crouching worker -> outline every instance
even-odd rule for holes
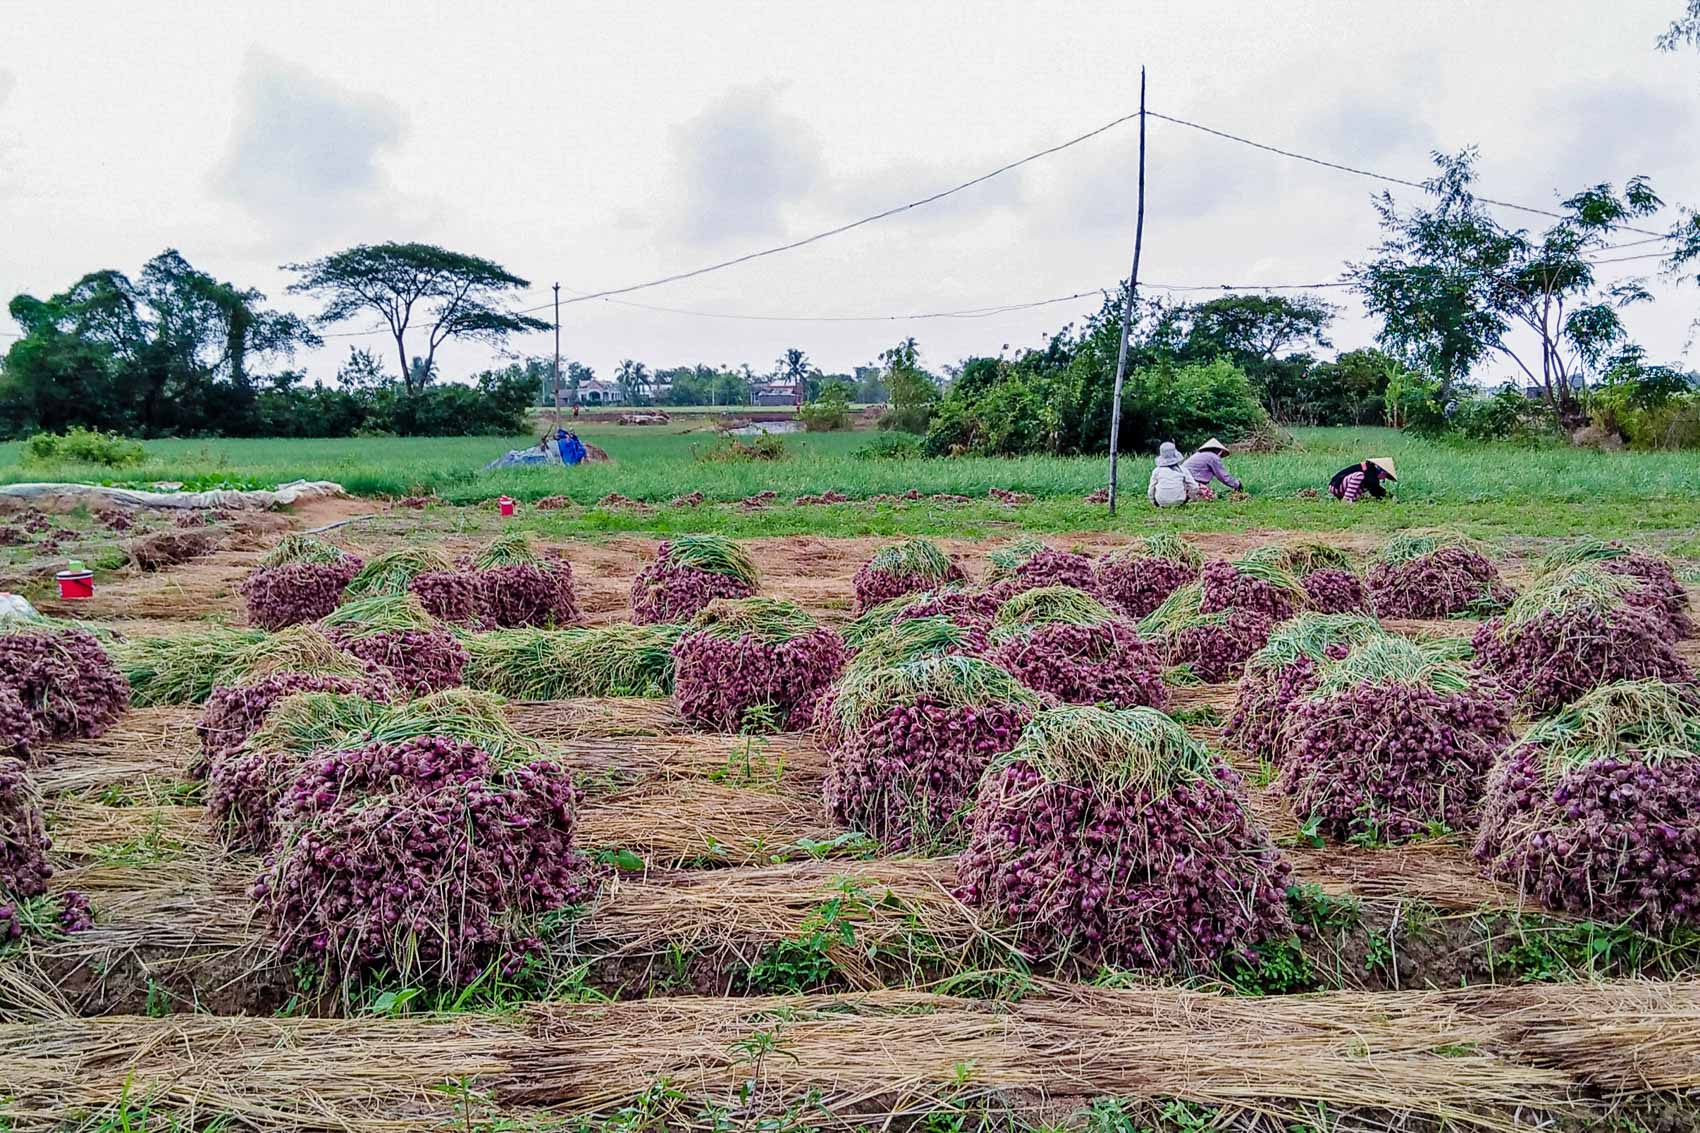
[[[1364,495],[1384,500],[1388,494],[1382,485],[1384,481],[1397,481],[1393,460],[1389,458],[1371,458],[1340,470],[1330,480],[1330,491],[1334,498],[1349,502],[1355,502]]]
[[[1153,505],[1160,508],[1185,505],[1190,500],[1200,497],[1201,484],[1185,469],[1184,459],[1172,443],[1163,442],[1148,484],[1148,498]]]
[[[1230,491],[1242,491],[1242,483],[1227,472],[1223,461],[1228,449],[1218,439],[1212,438],[1185,460],[1182,467],[1200,486],[1202,498],[1213,499],[1212,481],[1219,482]]]

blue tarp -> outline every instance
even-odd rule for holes
[[[554,464],[572,466],[581,463],[586,455],[585,447],[576,434],[557,429],[553,445],[543,445],[523,450],[512,450],[486,465],[486,470],[509,467]]]

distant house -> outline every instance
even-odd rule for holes
[[[584,405],[619,405],[625,402],[624,392],[618,383],[598,379],[581,383],[578,389],[578,401]]]
[[[755,406],[767,406],[772,407],[797,405],[799,398],[799,388],[796,382],[766,382],[752,385],[751,404]]]

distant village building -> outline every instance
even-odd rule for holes
[[[578,398],[581,405],[619,405],[625,402],[624,392],[618,383],[597,379],[581,383],[578,390]]]
[[[752,386],[751,404],[755,406],[780,407],[796,406],[799,400],[799,388],[797,382],[782,381],[778,382],[761,382]]]

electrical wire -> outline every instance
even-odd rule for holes
[[[1151,117],[1282,156],[1354,175],[1427,191],[1427,186],[1422,182],[1389,175],[1316,157],[1264,143],[1188,120],[1148,110],[1147,114]],[[1565,220],[1565,214],[1551,210],[1477,195],[1476,200],[1485,204]],[[1651,230],[1621,224],[1621,229],[1654,237],[1662,235]]]

